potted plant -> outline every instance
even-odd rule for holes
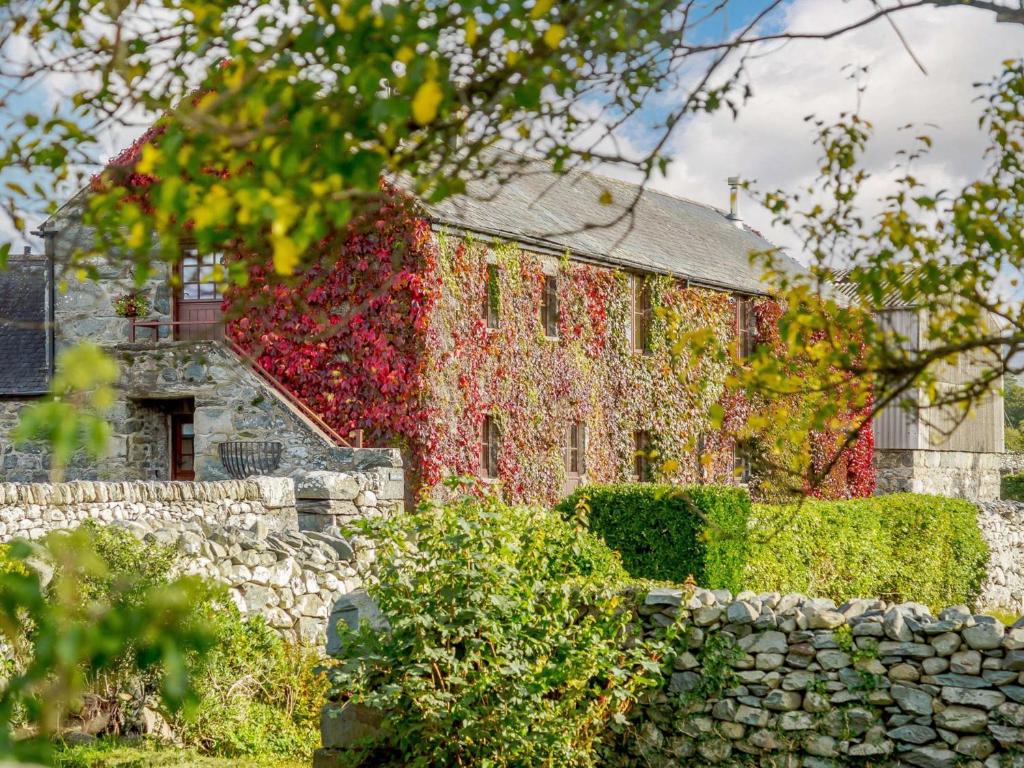
[[[118,296],[113,300],[113,304],[116,314],[121,317],[130,318],[144,317],[150,312],[150,303],[148,297],[142,293],[129,292]]]

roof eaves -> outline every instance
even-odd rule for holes
[[[480,236],[490,242],[515,242],[556,257],[566,254],[577,261],[618,268],[625,268],[648,273],[652,272],[650,265],[625,259],[609,257],[605,254],[576,249],[541,238],[531,238],[503,230],[479,226],[467,226],[432,214],[427,217],[433,230],[440,233],[471,234]],[[745,295],[764,296],[770,295],[769,291],[747,289],[694,277],[680,270],[672,270],[668,272],[657,272],[686,280],[689,285],[727,292],[737,292]]]

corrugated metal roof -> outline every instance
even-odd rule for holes
[[[774,249],[773,245],[749,229],[737,227],[722,210],[649,189],[642,190],[631,215],[613,224],[626,211],[638,192],[638,185],[578,170],[559,175],[544,161],[529,160],[523,171],[507,179],[470,182],[466,193],[427,206],[428,213],[438,225],[520,243],[628,269],[676,275],[704,285],[752,293],[767,293],[760,270],[750,264],[750,253]],[[789,269],[803,269],[791,257],[781,257]],[[612,203],[604,206],[599,202],[605,189],[612,194]]]
[[[48,368],[46,356],[46,263],[44,259],[32,258],[11,258],[6,270],[0,270],[0,364],[0,395],[33,395],[45,392],[48,386]]]
[[[899,286],[891,285],[883,289],[880,305],[872,308],[876,311],[917,309],[918,305],[914,301],[904,298],[905,288],[914,278],[913,273],[908,272],[901,278]],[[850,278],[851,270],[847,269],[834,269],[832,273],[830,283],[837,294],[850,301],[858,297],[860,286]]]

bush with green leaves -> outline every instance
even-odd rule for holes
[[[751,503],[746,490],[727,486],[699,486],[685,487],[644,483],[582,486],[555,508],[565,516],[583,515],[592,531],[621,556],[625,568],[633,577],[682,582],[691,576],[702,586],[742,591]]]
[[[1005,475],[1001,480],[1000,498],[1008,500],[1024,501],[1024,473]]]
[[[746,589],[790,592],[829,597],[839,602],[854,597],[879,597],[896,601],[912,600],[934,607],[974,603],[985,577],[988,552],[977,522],[977,508],[969,502],[936,496],[909,494],[897,494],[841,501],[806,500],[795,505],[755,505],[745,581]]]
[[[259,617],[244,620],[222,586],[207,582],[192,603],[193,618],[208,627],[215,642],[204,655],[192,654],[184,660],[193,688],[193,698],[181,712],[165,711],[182,741],[207,753],[233,757],[267,755],[306,755],[317,745],[319,708],[326,690],[326,677],[313,671],[320,659],[313,649],[297,647],[285,641]],[[172,546],[138,539],[126,528],[87,521],[83,527],[88,530],[98,554],[108,566],[101,574],[84,579],[80,588],[88,599],[116,600],[119,604],[136,605],[148,590],[170,582],[179,552]],[[92,691],[114,701],[124,690],[147,690],[152,681],[124,659],[91,683]]]
[[[47,761],[50,750],[48,738],[58,727],[61,719],[102,673],[130,665],[141,674],[151,676],[166,707],[174,709],[194,698],[185,659],[202,655],[214,641],[209,628],[195,613],[194,606],[207,592],[201,581],[190,576],[148,584],[131,571],[114,576],[111,566],[102,555],[94,531],[84,527],[74,532],[56,531],[39,542],[16,540],[3,549],[4,565],[0,569],[0,633],[12,661],[0,693],[0,759]],[[22,724],[35,736],[31,738],[15,738],[15,727]],[[103,592],[92,592],[90,585],[106,583]]]
[[[41,723],[48,732],[73,723],[79,703],[87,693],[92,706],[110,713],[110,723],[123,723],[127,697],[136,702],[163,691],[166,703],[159,709],[185,744],[207,753],[230,757],[307,756],[317,743],[319,710],[327,687],[326,677],[317,670],[322,661],[314,649],[293,646],[271,630],[261,618],[244,620],[221,584],[174,576],[178,553],[173,547],[139,539],[125,528],[86,521],[77,532],[52,534],[42,545],[19,542],[0,548],[0,621],[16,613],[21,617],[14,645],[21,650],[10,670],[51,692],[47,703],[23,696],[7,705],[15,720]],[[39,601],[28,610],[13,601],[22,598],[9,592],[37,584]],[[53,579],[43,584],[31,564],[44,561],[53,567]],[[80,646],[82,656],[67,655]],[[33,746],[45,750],[45,740]],[[55,654],[62,662],[54,668]]]
[[[175,730],[185,743],[209,754],[227,757],[256,757],[266,755],[306,757],[319,745],[319,714],[328,686],[327,677],[318,670],[323,661],[316,649],[287,643],[259,617],[244,620],[233,605],[206,608],[206,614],[217,640],[216,646],[194,666],[193,672],[198,701],[174,720]]]
[[[386,716],[381,735],[362,752],[350,754],[352,765],[375,766],[590,766],[598,763],[603,739],[626,722],[625,713],[641,689],[662,684],[661,650],[642,638],[628,642],[633,597],[623,595],[626,576],[615,553],[582,527],[544,510],[508,507],[493,498],[457,500],[446,505],[427,504],[414,513],[367,524],[366,531],[377,543],[378,581],[369,588],[390,626],[387,632],[376,632],[364,623],[359,631],[343,631],[340,665],[332,672],[332,698],[378,708]]]

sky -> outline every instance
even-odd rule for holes
[[[865,211],[878,210],[873,201],[885,193],[894,175],[894,155],[918,133],[898,129],[911,122],[923,127],[936,141],[929,159],[916,167],[919,175],[937,188],[954,189],[984,172],[983,137],[977,130],[978,109],[972,84],[997,74],[1002,60],[1024,55],[1024,26],[997,23],[992,13],[971,9],[921,8],[899,14],[895,20],[914,54],[927,71],[922,72],[889,25],[881,22],[830,41],[794,41],[747,65],[754,94],[735,120],[727,111],[691,118],[675,131],[669,150],[672,160],[666,176],[652,181],[657,189],[720,207],[728,207],[727,177],[737,174],[764,189],[779,188],[794,191],[813,183],[817,161],[812,127],[804,118],[811,114],[829,121],[857,106],[857,88],[845,75],[849,67],[867,67],[860,113],[875,125],[875,133],[865,165],[874,175],[864,194]],[[811,31],[830,29],[871,12],[872,0],[793,0],[765,23],[770,30]],[[772,226],[770,215],[749,198],[741,201],[741,216],[750,225],[798,257],[799,244],[791,233]],[[749,18],[767,0],[729,0],[727,19],[734,27]],[[28,98],[59,106],[62,91],[73,84],[53,80]],[[143,129],[134,127],[103,138],[103,154],[112,155]],[[11,239],[19,248],[26,240],[0,222],[0,238]],[[642,145],[643,134],[623,137]]]
[[[984,136],[976,129],[980,109],[973,84],[997,75],[1003,60],[1024,56],[1024,26],[997,22],[991,13],[965,8],[920,8],[896,16],[897,25],[926,72],[922,72],[887,23],[879,23],[830,41],[798,41],[749,64],[754,95],[735,120],[727,113],[691,118],[674,137],[668,174],[652,184],[658,189],[724,208],[728,206],[727,177],[737,174],[765,189],[780,188],[793,191],[814,183],[819,157],[813,144],[814,130],[803,118],[812,114],[829,122],[857,107],[857,89],[844,72],[849,66],[867,66],[860,114],[874,124],[874,133],[864,164],[874,177],[863,192],[864,211],[878,211],[877,199],[891,188],[896,151],[910,147],[914,135],[927,132],[936,142],[927,160],[914,166],[919,177],[937,189],[956,189],[985,173]],[[871,3],[865,0],[794,0],[772,24],[792,32],[829,29],[870,12]],[[741,200],[741,215],[747,223],[798,257],[799,246],[792,233],[772,226],[771,215],[749,198]],[[910,122],[923,130],[898,130]]]

